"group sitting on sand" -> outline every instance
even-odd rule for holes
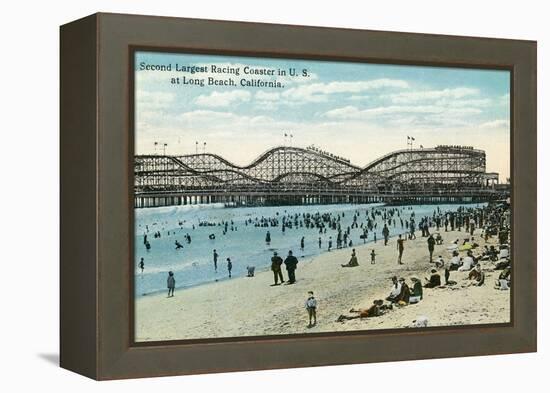
[[[348,315],[339,315],[337,322],[360,318],[367,318],[381,316],[389,310],[393,310],[395,306],[400,307],[420,302],[423,298],[423,288],[436,288],[443,287],[441,276],[437,269],[445,269],[445,285],[453,286],[457,283],[449,279],[451,271],[467,272],[466,280],[470,281],[462,287],[484,285],[486,277],[481,265],[480,261],[491,261],[495,263],[495,270],[503,269],[495,283],[495,288],[505,290],[509,287],[511,273],[507,238],[499,238],[500,243],[498,255],[494,246],[484,248],[483,252],[479,255],[474,255],[472,249],[478,248],[478,244],[473,242],[472,238],[465,240],[461,247],[457,247],[452,250],[452,256],[447,263],[440,254],[434,261],[432,257],[435,244],[442,244],[429,235],[428,240],[428,247],[430,263],[436,264],[430,271],[430,276],[425,278],[424,287],[418,277],[411,277],[412,289],[403,277],[398,279],[396,275],[392,277],[392,286],[389,294],[385,300],[389,303],[384,305],[384,300],[378,299],[368,308],[351,309]],[[353,266],[356,262],[355,249],[350,262],[342,267]],[[467,252],[464,257],[460,258],[460,251]]]
[[[399,306],[403,306],[409,304],[414,304],[419,302],[423,297],[423,292],[422,285],[420,281],[417,277],[411,277],[412,285],[412,290],[409,286],[404,278],[399,278],[399,281],[396,276],[392,276],[392,288],[389,295],[386,300]]]
[[[384,301],[380,299],[375,300],[371,306],[365,309],[361,308],[357,309],[352,308],[349,312],[353,315],[340,315],[336,322],[343,322],[347,320],[380,316],[389,310],[393,310],[394,306],[401,307],[418,303],[422,300],[424,295],[423,288],[437,288],[442,286],[441,280],[441,276],[436,269],[431,269],[431,273],[430,277],[426,277],[426,282],[423,287],[421,280],[416,277],[411,277],[412,289],[407,283],[404,277],[398,279],[396,275],[391,278],[392,284],[390,292],[385,300],[389,303],[384,305]],[[469,273],[468,278],[470,282],[467,286],[480,286],[484,284],[485,278],[485,274],[478,263]],[[495,285],[507,288],[507,283],[504,272],[500,275],[504,278],[498,281]],[[447,281],[448,284],[455,282]]]
[[[485,284],[486,274],[481,262],[494,263],[494,270],[502,270],[495,282],[495,288],[501,290],[508,290],[511,284],[511,272],[509,226],[509,204],[497,204],[471,211],[472,216],[465,218],[465,228],[469,235],[462,243],[457,239],[446,249],[453,254],[446,262],[441,254],[434,261],[433,254],[436,245],[443,245],[442,236],[436,231],[435,236],[422,232],[427,238],[429,257],[429,263],[435,265],[430,271],[429,277],[425,277],[424,287],[418,277],[411,277],[412,289],[403,277],[392,276],[392,286],[389,294],[385,299],[388,303],[381,299],[377,299],[367,308],[352,308],[347,315],[342,314],[338,317],[337,322],[344,322],[348,320],[377,317],[383,315],[390,310],[419,302],[423,299],[423,288],[442,288],[457,285],[456,281],[450,280],[451,271],[463,272],[468,274],[463,279],[469,281],[460,287],[464,288],[474,286],[481,286]],[[497,250],[494,245],[489,246],[485,245],[482,250],[473,237],[476,228],[481,228],[482,238],[486,241],[492,236],[498,236],[499,245]],[[449,222],[446,217],[444,224],[446,232],[449,223],[453,231],[456,223],[459,231],[462,221],[452,217]],[[412,326],[417,327],[426,327],[428,318],[423,316],[416,319]],[[346,267],[357,266],[355,249],[348,264],[341,266]],[[400,235],[398,239],[399,264],[403,253],[403,241]],[[444,270],[444,285],[439,270]],[[474,250],[482,251],[475,256]],[[465,253],[464,257],[459,256],[461,252]]]
[[[337,320],[339,323],[348,320],[360,318],[375,317],[382,315],[389,310],[393,310],[394,306],[400,307],[420,302],[423,298],[423,290],[422,285],[419,279],[415,277],[411,277],[412,285],[412,290],[409,286],[404,278],[397,278],[397,276],[392,276],[392,287],[389,296],[385,299],[389,303],[384,305],[384,300],[380,299],[374,300],[372,305],[368,308],[364,309],[356,309],[352,308],[349,312],[354,315],[340,315]]]

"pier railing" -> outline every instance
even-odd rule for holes
[[[369,203],[379,202],[392,203],[444,203],[467,202],[478,202],[505,199],[509,196],[509,190],[498,189],[476,189],[470,188],[447,190],[390,190],[374,191],[326,190],[322,189],[316,190],[295,188],[275,193],[271,191],[258,189],[242,190],[217,190],[215,191],[197,188],[183,192],[175,190],[137,192],[134,196],[134,207],[151,207],[177,205],[223,203],[239,206],[262,205],[307,204]]]

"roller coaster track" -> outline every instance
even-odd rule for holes
[[[293,152],[301,154],[312,154],[317,156],[322,159],[331,161],[338,164],[347,166],[351,169],[356,170],[360,170],[361,168],[350,163],[323,153],[298,147],[278,146],[277,147],[271,148],[265,151],[257,157],[250,163],[248,165],[240,166],[216,154],[210,153],[200,153],[187,155],[186,158],[201,157],[211,157],[228,166],[235,169],[240,170],[252,169],[260,164],[270,157],[281,151],[285,153]]]
[[[489,193],[488,183],[498,181],[498,174],[486,173],[484,151],[462,146],[442,146],[426,149],[411,149],[394,151],[372,161],[363,167],[352,164],[349,160],[321,151],[296,147],[278,146],[265,151],[248,164],[241,167],[217,154],[207,153],[178,156],[154,155],[139,155],[135,157],[135,193],[159,194],[179,192],[182,196],[188,193],[235,193],[271,195],[283,195],[292,190],[296,193],[322,192],[326,195],[347,193],[351,195],[398,192],[402,194],[427,192],[438,195],[451,189],[468,188],[469,195],[478,188],[480,195]]]

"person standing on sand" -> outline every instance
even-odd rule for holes
[[[432,234],[430,234],[427,240],[429,254],[430,260],[429,260],[431,264],[433,261],[433,255],[435,244],[436,243],[434,238]]]
[[[298,260],[297,259],[293,254],[291,250],[289,250],[288,255],[284,262],[286,266],[287,271],[289,279],[287,284],[293,284],[296,282],[295,275],[295,271],[297,267]]]
[[[415,230],[415,223],[414,219],[411,219],[410,224],[410,230],[409,239],[414,240],[412,239],[416,239]]]
[[[316,299],[315,299],[312,291],[308,291],[308,297],[305,303],[306,310],[308,311],[309,323],[308,328],[310,328],[316,325],[316,311],[317,303]],[[312,320],[313,318],[313,322],[312,324]]]
[[[375,264],[375,260],[376,254],[374,249],[372,249],[371,252],[371,264]]]
[[[214,264],[215,272],[217,272],[217,264],[218,256],[219,256],[215,248],[213,251],[213,260]]]
[[[384,244],[386,247],[388,242],[389,236],[389,230],[386,224],[384,224],[384,229],[383,227],[382,233],[384,237]]]
[[[424,222],[423,227],[423,237],[428,237],[430,235],[428,222],[427,218]]]
[[[232,264],[231,260],[229,259],[231,258],[227,258],[227,266],[229,278],[231,278]]]
[[[176,282],[174,277],[174,273],[171,271],[169,271],[168,274],[167,282],[168,292],[168,297],[172,297],[174,296],[175,284]]]
[[[401,233],[398,237],[397,243],[398,255],[398,264],[403,264],[402,261],[402,257],[404,250],[404,245],[405,239],[403,239]]]
[[[274,277],[274,284],[275,286],[282,284],[284,281],[282,273],[282,269],[281,267],[283,263],[282,257],[278,256],[277,252],[274,252],[273,256],[271,259],[271,270],[273,271]],[[280,284],[278,283],[279,279],[280,280]]]

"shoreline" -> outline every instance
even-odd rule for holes
[[[255,277],[237,277],[176,290],[175,297],[167,299],[164,292],[135,297],[135,327],[136,341],[149,341],[291,334],[400,328],[411,326],[412,321],[420,316],[427,316],[430,326],[444,326],[499,323],[510,322],[510,291],[499,291],[493,288],[496,273],[490,270],[491,262],[481,262],[487,277],[482,287],[463,287],[468,272],[451,272],[451,280],[458,281],[456,286],[424,290],[424,299],[418,303],[393,310],[379,317],[358,319],[344,322],[335,322],[339,315],[348,313],[351,308],[368,308],[374,299],[384,299],[390,291],[390,276],[405,277],[410,286],[410,277],[415,276],[423,280],[433,265],[429,263],[426,240],[417,231],[417,240],[406,240],[402,266],[397,264],[396,238],[390,238],[387,246],[383,246],[383,240],[330,251],[307,258],[299,258],[296,284],[273,286],[273,273],[269,270],[256,272]],[[304,305],[308,290],[313,290],[318,301],[317,326],[307,328],[307,314]],[[434,258],[441,254],[446,261],[450,255],[446,248],[452,240],[465,238],[465,231],[442,232],[444,243],[435,247]],[[351,268],[341,268],[349,259],[353,247],[357,251],[359,266]],[[496,244],[495,238],[484,241],[476,230],[475,237],[480,246]],[[371,265],[369,253],[373,249],[377,252],[376,264]],[[287,271],[283,270],[284,279],[288,279]]]
[[[177,209],[170,208],[170,214],[157,217],[150,215],[142,220],[140,225],[142,230],[151,229],[155,235],[159,230],[159,239],[149,234],[152,250],[145,250],[141,243],[142,237],[146,234],[136,235],[135,274],[135,288],[134,299],[164,291],[165,274],[169,271],[176,273],[176,281],[188,288],[224,280],[226,276],[224,261],[229,256],[234,263],[234,276],[242,275],[246,266],[255,266],[258,271],[270,266],[271,252],[275,249],[281,252],[292,249],[300,260],[303,254],[306,258],[327,252],[327,243],[331,236],[336,241],[337,231],[323,223],[324,233],[312,228],[294,222],[295,226],[281,232],[281,221],[270,226],[257,225],[260,216],[269,220],[280,220],[284,216],[288,218],[297,214],[301,221],[303,213],[342,215],[342,229],[352,226],[350,237],[357,246],[364,244],[360,237],[363,226],[367,220],[372,220],[375,229],[369,227],[368,244],[373,242],[373,233],[377,233],[379,242],[381,237],[380,231],[384,223],[381,215],[368,217],[363,214],[357,216],[362,227],[353,229],[351,220],[355,213],[364,209],[380,211],[387,208],[378,208],[378,204],[367,205],[325,205],[326,210],[319,210],[319,205],[311,205],[303,211],[286,206],[285,210],[274,208],[267,210],[252,209],[246,213],[240,208],[234,209],[228,214],[218,213],[224,209],[217,209],[213,216],[208,215],[207,209],[198,209],[189,217],[179,217]],[[388,208],[401,210],[402,219],[397,215],[397,223],[389,226],[391,237],[408,232],[407,216],[416,213],[418,217],[432,215],[435,209],[427,206],[412,207],[404,206],[400,208]],[[187,232],[194,238],[193,245],[175,253],[172,251],[174,239],[184,243],[181,236]],[[211,250],[217,249],[220,256],[218,274],[214,273]],[[266,231],[272,232],[272,245],[265,245],[264,238]],[[307,238],[304,253],[298,247],[301,237]],[[145,257],[145,273],[141,276],[138,264]],[[231,222],[231,231],[219,225],[220,221]],[[456,207],[449,205],[440,205],[443,210],[455,211]],[[461,206],[468,208],[484,206],[484,204],[475,203]],[[317,237],[322,238],[322,250],[317,247]],[[215,240],[205,240],[211,233],[215,235]],[[199,225],[203,221],[217,225]],[[233,219],[235,219],[235,232],[233,232]],[[163,235],[161,240],[160,235],[161,230]]]
[[[325,250],[319,254],[311,255],[299,256],[295,254],[300,263],[312,263],[316,258],[328,253],[333,253],[337,251],[348,250],[357,249],[360,247],[371,246],[375,244],[374,240],[370,239],[365,243],[361,243],[358,245],[343,247],[340,249],[334,249],[330,252]],[[210,285],[215,285],[231,280],[236,280],[242,278],[247,278],[249,277],[237,276],[231,278],[226,275],[226,270],[221,269],[220,278],[200,283],[191,284],[186,286],[182,286],[175,289],[175,292],[187,290],[198,287]],[[167,292],[165,289],[163,289],[141,294],[135,294],[135,299],[137,299],[148,296],[155,296]],[[266,273],[272,274],[270,265],[255,267],[255,276]],[[138,268],[135,269],[135,277],[138,278],[140,273]],[[397,238],[399,234],[389,236],[389,240]],[[376,244],[383,242],[383,239],[377,239]],[[285,269],[283,264],[283,271],[286,277]],[[403,235],[407,234],[408,232],[404,230]],[[282,255],[283,259],[287,255]]]

